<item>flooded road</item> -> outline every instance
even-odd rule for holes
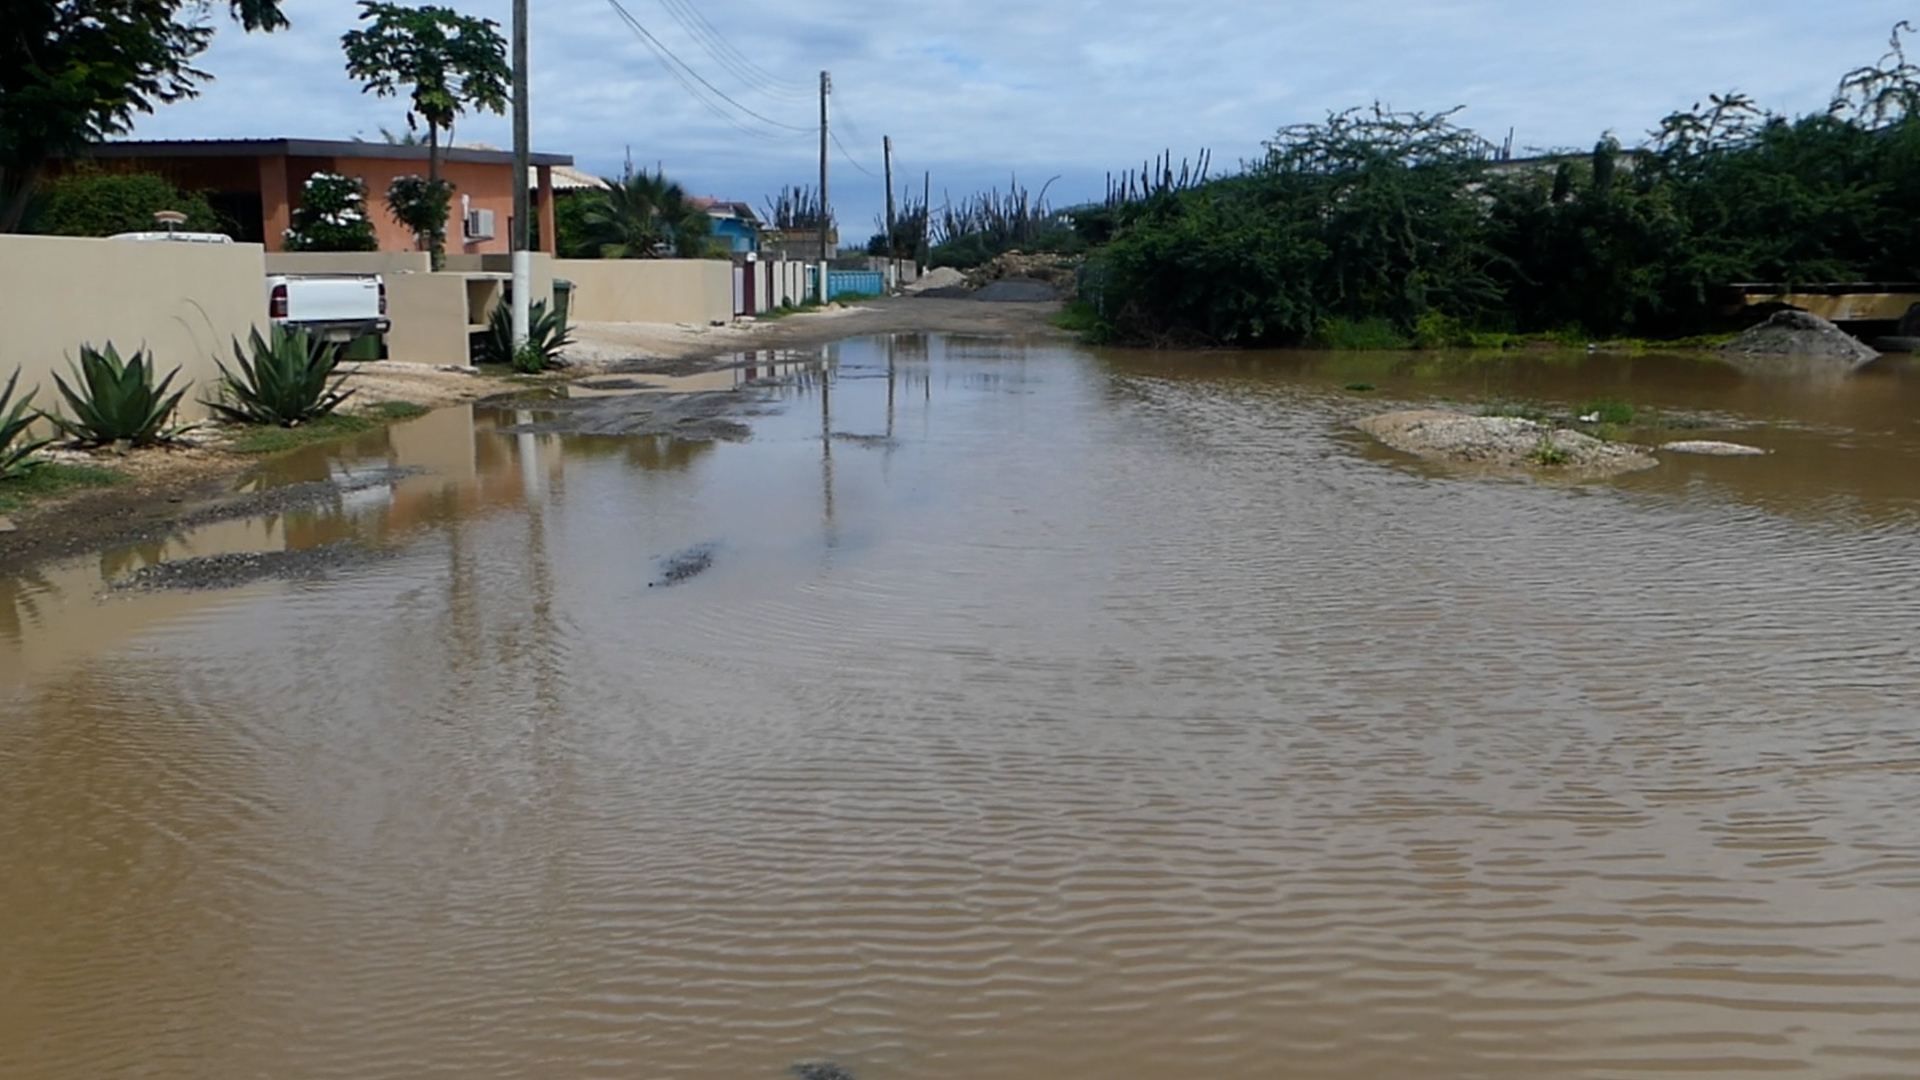
[[[833,1062],[860,1078],[1893,1078],[1920,1074],[1920,373],[1892,360],[1851,379],[1761,380],[1680,358],[1099,354],[967,337],[848,341],[818,368],[782,366],[744,442],[536,433],[548,410],[452,410],[278,464],[259,484],[380,476],[334,500],[0,581],[0,1078],[783,1077],[796,1062]],[[1465,479],[1369,444],[1349,422],[1392,403],[1581,402],[1614,397],[1775,453],[1756,459],[1679,458],[1607,483]],[[306,578],[211,590],[108,590],[154,561],[344,544],[380,553]]]

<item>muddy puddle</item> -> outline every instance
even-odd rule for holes
[[[977,337],[893,335],[706,372],[615,372],[568,396],[444,410],[353,442],[292,455],[248,483],[261,511],[0,581],[0,1077],[372,1077],[1336,1078],[1894,1077],[1920,1072],[1920,511],[1920,374],[1893,360],[1846,378],[1755,378],[1690,357],[1110,354]],[[1736,440],[1772,451],[1758,458],[1681,457],[1607,482],[1463,478],[1370,443],[1351,421],[1399,405],[1579,411],[1599,401],[1631,404],[1620,437]]]

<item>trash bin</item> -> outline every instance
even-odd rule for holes
[[[552,282],[552,291],[554,312],[562,326],[567,325],[569,315],[571,295],[574,286],[570,280],[555,278]]]

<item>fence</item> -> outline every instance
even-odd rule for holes
[[[47,236],[0,235],[0,378],[0,384],[18,367],[21,392],[38,387],[35,405],[51,410],[58,402],[51,374],[65,371],[83,343],[102,348],[110,341],[123,356],[146,347],[161,374],[182,368],[172,387],[194,384],[182,401],[182,414],[191,420],[207,414],[197,399],[210,394],[219,376],[215,358],[231,360],[231,342],[267,325],[263,248],[259,245],[121,241]]]
[[[854,271],[834,270],[828,272],[828,300],[847,294],[860,294],[870,296],[884,295],[885,289],[884,275],[877,271]]]

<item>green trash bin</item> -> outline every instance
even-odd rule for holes
[[[561,325],[564,326],[568,323],[571,295],[574,285],[570,280],[555,278],[552,282],[552,291],[554,312],[557,316]]]

